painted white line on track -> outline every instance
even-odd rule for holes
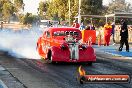
[[[0,88],[8,88],[1,79],[0,82]]]
[[[101,53],[99,54],[103,53],[104,55],[104,53],[110,55],[117,57],[119,57],[119,59],[123,59],[121,58],[126,59],[131,59],[132,61],[132,57],[126,56],[121,55],[112,53],[105,51],[101,51],[97,50],[95,51]]]
[[[15,70],[20,68],[5,68],[8,70],[8,69],[11,70]]]
[[[1,66],[0,67],[0,71],[5,70],[5,68]]]
[[[106,52],[104,53],[109,54],[120,58],[121,57],[125,59],[132,59],[132,57],[126,57],[118,54],[108,53],[110,52]]]
[[[132,60],[132,57],[125,57],[120,55],[114,55],[110,53],[107,53],[105,52],[106,54],[112,55],[112,56],[119,57],[118,59],[123,60],[126,59],[126,60],[129,60],[129,59]],[[102,59],[105,59],[109,57],[100,57],[100,56],[97,56],[97,58],[101,59],[102,58]],[[111,58],[111,59],[114,59],[114,58]],[[117,58],[115,58],[116,60]],[[110,59],[110,58],[109,58]]]

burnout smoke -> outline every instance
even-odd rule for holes
[[[11,55],[18,58],[23,58],[36,59],[40,59],[40,58],[37,52],[36,47],[36,43],[38,38],[41,34],[41,32],[40,31],[36,29],[37,30],[30,29],[32,30],[26,30],[14,31],[10,29],[11,30],[7,29],[2,29],[4,30],[0,30],[0,49],[1,51],[5,51],[9,53]]]

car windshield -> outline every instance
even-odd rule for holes
[[[65,36],[65,32],[63,31],[57,31],[52,34],[55,36]]]
[[[79,33],[75,31],[55,31],[54,33],[53,31],[53,36],[68,36],[66,35],[78,36]]]

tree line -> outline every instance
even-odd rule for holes
[[[9,24],[10,20],[16,20],[24,24],[31,24],[35,21],[33,20],[36,20],[36,16],[35,16],[30,13],[23,14],[24,8],[24,4],[23,0],[13,0],[15,1],[7,0],[0,0],[0,19],[5,22],[8,22]]]
[[[78,14],[79,6],[79,0],[54,0],[50,2],[42,2],[42,0],[39,4],[39,9],[38,7],[39,15],[40,15],[42,19],[47,19],[49,18],[61,20],[67,20],[69,16],[69,4],[70,6],[70,12],[72,20],[75,16],[79,15]],[[103,9],[102,0],[81,0],[81,13],[82,15],[85,14],[99,15],[103,13],[101,12]]]
[[[10,17],[13,16],[17,15],[16,16],[19,14],[17,13],[21,11],[20,10],[24,8],[23,4],[24,6],[23,0],[14,0],[14,2],[11,2],[11,0],[0,0],[0,16],[2,20],[10,22],[8,21],[10,21]]]
[[[71,21],[72,21],[76,18],[73,18],[78,16],[79,6],[79,0],[57,0],[53,0],[50,2],[42,2],[42,1],[39,3],[38,14],[39,15],[41,19],[50,19],[48,18],[55,20],[61,20],[59,21],[68,20],[69,18],[69,1],[70,1],[70,13]],[[122,2],[120,1],[122,0],[112,0],[112,1],[108,6],[104,6],[102,0],[81,0],[81,15],[104,15],[114,13],[116,11],[120,11],[125,10],[123,11],[129,12],[131,9],[131,5],[130,3]],[[101,23],[102,21],[102,19],[99,20],[100,19],[96,18],[95,21],[97,20]],[[85,18],[83,19],[82,17],[82,20],[89,20],[90,22],[90,18]]]
[[[78,16],[79,6],[79,0],[54,0],[43,2],[39,2],[38,12],[38,16],[33,15],[30,13],[23,14],[24,8],[24,4],[23,0],[14,0],[14,2],[11,2],[11,0],[0,0],[0,16],[1,20],[8,22],[10,22],[10,19],[11,17],[18,18],[19,21],[24,24],[31,24],[39,19],[48,19],[52,20],[65,21],[69,20],[69,9],[70,11],[70,17],[72,22],[74,19],[76,18],[73,18]],[[81,15],[102,15],[112,13],[116,10],[124,10],[128,12],[130,11],[131,5],[132,4],[124,2],[126,3],[119,2],[122,0],[114,0],[107,6],[103,6],[103,4],[102,0],[81,0],[81,5],[80,12],[81,10]],[[88,18],[82,18],[82,20],[91,20]],[[101,23],[102,21],[97,18],[96,20],[97,20]],[[70,5],[70,9],[69,7]]]

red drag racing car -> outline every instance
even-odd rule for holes
[[[51,62],[87,62],[91,64],[96,61],[96,56],[93,48],[92,47],[82,43],[81,41],[82,37],[81,31],[75,28],[66,27],[58,28],[50,27],[52,28],[47,28],[44,32],[42,36],[38,39],[37,44],[37,49],[39,54],[43,59],[48,60]]]

